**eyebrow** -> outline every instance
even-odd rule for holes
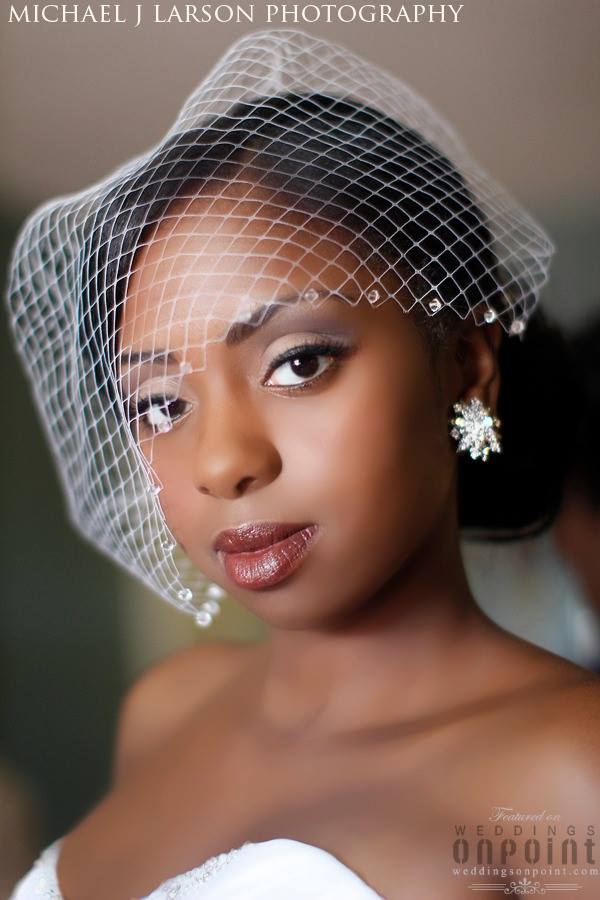
[[[225,344],[229,347],[240,344],[254,334],[289,304],[305,300],[304,294],[296,294],[291,296],[268,302],[256,308],[248,319],[233,322],[229,328],[225,338]],[[133,364],[152,362],[163,362],[167,364],[179,364],[174,353],[161,350],[154,351],[147,350],[145,351],[126,351],[120,355],[121,362]],[[315,296],[330,296],[341,300],[342,296],[339,292],[315,289]]]
[[[225,338],[225,345],[230,346],[237,345],[255,333],[271,319],[290,304],[301,302],[310,302],[302,292],[268,302],[256,308],[248,319],[232,323]],[[334,299],[349,299],[338,291],[322,289],[314,289],[314,297],[328,296]]]
[[[121,353],[118,360],[122,363],[135,364],[150,362],[163,362],[169,365],[178,365],[178,359],[174,353],[162,350],[152,351],[154,350],[134,351],[127,351]]]

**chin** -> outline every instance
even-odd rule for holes
[[[259,592],[249,598],[247,593],[237,601],[267,625],[282,630],[316,630],[328,628],[344,622],[352,613],[356,605],[349,596],[328,596],[323,590],[315,586],[301,585],[299,580],[295,587],[284,590],[283,585]],[[329,578],[330,583],[334,580]]]

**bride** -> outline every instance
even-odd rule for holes
[[[470,894],[545,892],[547,883],[577,884],[577,897],[598,897],[593,844],[600,798],[600,688],[592,674],[501,629],[480,610],[468,584],[460,548],[461,528],[493,537],[538,532],[551,522],[558,492],[548,473],[563,438],[545,442],[544,395],[531,396],[536,340],[548,328],[536,305],[553,248],[540,227],[472,162],[451,129],[402,83],[328,42],[292,31],[270,31],[241,39],[188,101],[164,142],[83,194],[45,206],[26,223],[13,254],[10,295],[13,328],[61,474],[73,522],[87,538],[207,628],[226,593],[265,622],[268,637],[257,645],[217,642],[186,648],[149,669],[130,687],[121,707],[111,790],[72,830],[48,847],[13,892],[13,899],[115,900],[180,898],[463,898]]]

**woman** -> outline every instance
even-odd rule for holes
[[[539,450],[540,422],[530,422],[535,367],[527,355],[546,326],[536,314],[525,331],[546,275],[551,245],[539,227],[471,162],[453,133],[408,88],[343,50],[297,32],[275,31],[242,39],[190,99],[163,144],[80,197],[43,212],[24,229],[13,261],[13,323],[32,375],[54,442],[73,519],[86,536],[207,627],[227,592],[267,623],[267,641],[251,647],[225,643],[189,648],[148,671],[130,690],[121,709],[113,789],[70,833],[49,847],[13,896],[25,900],[40,888],[69,900],[175,897],[462,897],[493,882],[515,894],[521,866],[530,866],[532,845],[508,830],[511,813],[572,824],[582,847],[598,805],[598,681],[587,672],[504,631],[483,615],[471,593],[460,554],[459,527],[511,536],[546,527],[556,508],[566,440],[558,434],[547,454]],[[474,874],[459,864],[475,861],[485,829],[494,868]],[[598,882],[586,875],[579,896],[593,896]],[[175,541],[191,568],[173,554]]]

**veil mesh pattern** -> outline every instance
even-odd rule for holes
[[[177,262],[164,251],[161,274],[152,288],[158,297],[152,315],[144,313],[133,345],[124,342],[120,330],[126,301],[135,305],[134,275],[141,251],[196,210],[193,203],[228,201],[226,216],[247,215],[285,225],[288,244],[298,229],[318,220],[331,248],[368,270],[372,281],[364,294],[373,306],[393,298],[407,313],[419,304],[430,317],[448,308],[463,319],[471,315],[479,325],[498,319],[509,335],[522,333],[546,280],[554,247],[542,228],[475,163],[451,127],[418,95],[396,78],[337,45],[294,29],[254,33],[236,42],[189,98],[163,141],[85,191],[47,203],[32,214],[21,229],[13,252],[8,297],[10,320],[63,487],[70,521],[86,538],[166,600],[186,612],[196,613],[204,577],[179,549],[159,503],[160,483],[152,466],[154,443],[172,428],[173,381],[204,368],[206,343],[223,340],[233,321],[255,323],[262,320],[252,283],[235,289],[240,254],[233,241],[215,264],[221,287],[196,285],[185,315],[186,280],[175,298],[164,265]],[[154,360],[154,392],[141,404],[133,386],[139,370],[132,353],[154,349],[153,332],[159,328],[162,348],[166,332],[181,355],[177,373]],[[270,277],[273,302],[285,302],[291,285],[267,275],[267,265],[257,268],[256,281]],[[244,212],[257,187],[269,200],[270,213]],[[301,299],[319,304],[325,295],[313,268],[312,282]],[[202,334],[192,314],[200,301],[205,312]]]

